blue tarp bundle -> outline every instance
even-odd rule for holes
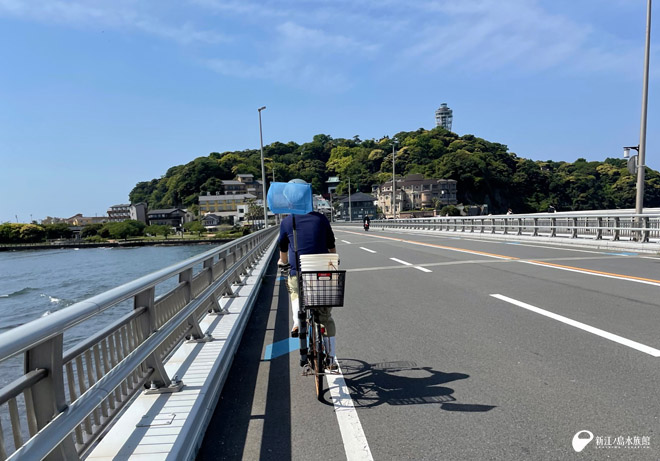
[[[306,214],[313,210],[312,190],[310,184],[272,182],[270,186],[267,195],[267,200],[268,206],[273,213],[280,214]]]

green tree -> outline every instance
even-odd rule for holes
[[[38,225],[32,224],[24,224],[20,229],[19,233],[20,239],[22,243],[36,243],[44,241],[46,236],[46,230],[42,227]]]
[[[68,239],[72,237],[73,233],[70,228],[68,224],[64,223],[58,223],[54,224],[50,224],[44,225],[46,239],[56,239],[63,238]]]
[[[192,233],[197,233],[199,237],[202,233],[203,232],[207,231],[203,224],[199,221],[192,221],[184,224],[184,229],[189,232]]]

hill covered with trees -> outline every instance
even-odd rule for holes
[[[371,192],[371,186],[391,179],[393,147],[395,147],[397,176],[418,173],[430,178],[455,179],[458,183],[458,201],[464,204],[488,204],[490,212],[500,213],[511,207],[516,213],[546,211],[551,204],[559,211],[625,208],[634,208],[636,180],[628,171],[625,160],[608,158],[601,162],[578,159],[574,162],[533,161],[509,152],[506,145],[490,142],[472,135],[459,136],[442,128],[401,133],[380,140],[337,139],[321,134],[314,136],[312,141],[304,144],[276,142],[264,147],[267,179],[285,182],[293,178],[301,178],[311,183],[316,194],[324,192],[328,177],[338,175],[342,180],[337,193],[346,193],[350,176],[352,191]],[[239,173],[253,174],[257,178],[261,178],[260,150],[246,150],[237,152],[212,153],[205,157],[199,157],[188,163],[170,168],[162,178],[138,183],[129,195],[131,203],[146,202],[150,209],[180,206],[196,210],[198,196],[207,192],[223,192],[221,180],[232,179]],[[647,168],[645,206],[660,207],[660,173]]]

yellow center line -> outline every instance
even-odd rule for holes
[[[413,244],[460,252],[497,258],[544,266],[552,268],[567,270],[602,276],[648,283],[656,284],[660,285],[660,280],[613,273],[558,264],[534,260],[524,260],[520,258],[484,252],[429,243],[390,237],[369,234],[369,237],[377,238]],[[359,235],[365,235],[361,233],[341,230],[343,232]]]
[[[557,264],[533,260],[520,262],[527,262],[531,264],[534,264],[576,271],[617,278],[634,280],[653,283],[660,284],[660,280],[646,278],[627,275],[612,273],[601,271]]]

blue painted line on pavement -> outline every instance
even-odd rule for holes
[[[606,253],[607,255],[611,255],[628,256],[637,256],[638,254],[639,253],[627,252],[615,252],[613,253]]]
[[[267,361],[286,354],[299,349],[300,343],[299,338],[287,338],[287,339],[279,341],[267,346],[264,355],[264,360]]]

